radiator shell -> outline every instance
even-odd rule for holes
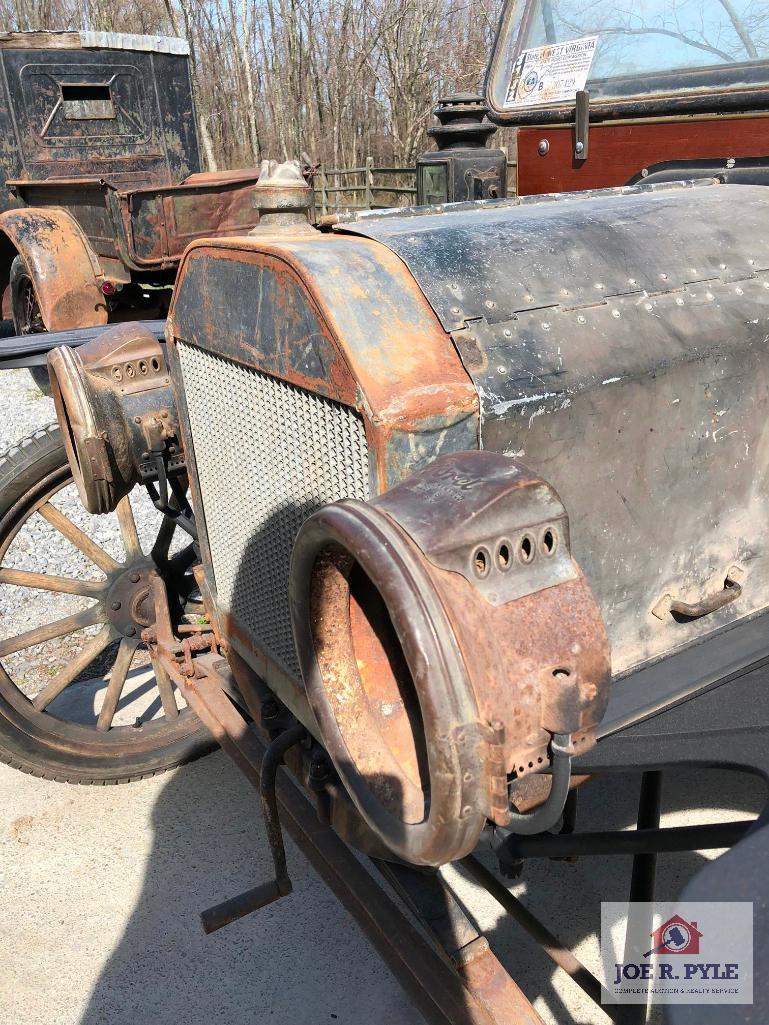
[[[436,452],[464,451],[478,447],[478,396],[451,343],[404,265],[375,242],[324,237],[310,231],[309,239],[256,237],[201,243],[190,248],[183,263],[168,324],[169,358],[179,405],[204,566],[228,641],[304,721],[311,723],[291,637],[287,598],[288,559],[300,522],[319,505],[347,497],[367,500],[432,460]]]

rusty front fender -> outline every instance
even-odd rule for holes
[[[6,266],[2,266],[3,308],[7,311],[10,264],[15,254],[11,252],[11,245],[23,259],[32,278],[43,321],[48,330],[65,330],[78,327],[99,326],[107,323],[108,313],[98,280],[101,270],[97,258],[78,224],[70,214],[59,208],[30,208],[6,210],[0,216],[0,230],[7,241],[3,247]]]

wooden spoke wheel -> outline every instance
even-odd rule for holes
[[[114,515],[91,517],[77,501],[58,425],[51,425],[21,443],[0,458],[0,760],[36,775],[77,783],[117,783],[140,778],[177,765],[211,749],[212,739],[141,642],[141,632],[155,618],[148,573],[156,569],[167,583],[176,621],[193,621],[202,611],[191,570],[197,556],[186,535],[177,538],[173,522],[155,511],[142,490],[123,500]],[[139,523],[134,512],[145,502]]]

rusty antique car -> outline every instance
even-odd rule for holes
[[[184,251],[163,342],[143,324],[113,324],[84,346],[54,348],[48,364],[67,461],[39,441],[35,460],[8,467],[0,515],[0,587],[57,592],[82,603],[0,641],[0,757],[27,771],[78,782],[122,781],[180,762],[216,739],[259,791],[274,862],[272,877],[202,913],[209,932],[292,892],[281,832],[284,827],[360,924],[428,1021],[445,1025],[536,1025],[542,1020],[458,899],[441,867],[458,862],[596,1002],[602,985],[474,853],[485,843],[507,874],[529,859],[633,854],[631,898],[645,907],[653,898],[656,853],[731,848],[688,887],[755,904],[755,963],[767,961],[766,819],[660,826],[661,776],[685,765],[747,770],[769,779],[769,643],[769,193],[759,185],[704,178],[341,215],[320,226],[311,223],[312,193],[297,162],[264,162],[253,194],[259,224],[239,237],[198,239]],[[576,822],[576,794],[590,776],[621,771],[642,775],[637,830],[586,832]],[[133,658],[141,649],[154,669],[155,708],[132,723],[116,719]],[[509,120],[493,96],[516,94],[521,66],[503,24],[487,85],[491,119]],[[92,565],[55,576],[34,569],[34,544],[45,527],[70,541]],[[24,677],[26,653],[80,631],[82,648],[38,683]],[[743,1007],[710,1003],[670,1008],[673,1023],[742,1021]],[[73,718],[65,699],[94,663],[106,677],[87,717]],[[88,517],[115,515],[126,549],[122,562],[87,531]],[[769,65],[739,56],[722,62],[736,82],[769,83]],[[149,549],[135,521],[136,494],[146,492],[162,519]],[[582,78],[613,36],[596,32],[596,45],[574,40]],[[605,1006],[616,1022],[643,1022],[646,1005]],[[767,1020],[767,988],[756,977],[751,1021]],[[569,64],[565,85],[548,64],[553,93],[585,85]],[[82,509],[60,500],[74,485]]]
[[[0,288],[4,318],[12,318],[16,335],[99,326],[118,319],[165,318],[179,260],[186,245],[197,237],[239,234],[255,225],[251,191],[257,175],[256,169],[202,173],[187,43],[180,39],[91,32],[33,32],[0,34],[0,63],[3,72],[0,114]],[[2,366],[45,366],[46,341],[0,346]]]

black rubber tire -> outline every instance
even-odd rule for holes
[[[11,308],[15,334],[22,335],[33,333],[44,333],[46,329],[41,316],[40,326],[33,329],[28,326],[26,313],[24,308],[25,302],[24,292],[28,286],[34,287],[34,282],[22,257],[18,254],[12,262],[10,270],[9,287],[11,302]],[[37,366],[28,368],[34,384],[46,395],[51,395],[50,383],[46,366]]]
[[[157,737],[159,744],[154,750],[131,753],[130,744],[122,744],[119,756],[104,748],[97,752],[87,748],[99,745],[85,744],[79,751],[76,739],[63,744],[60,737],[41,729],[40,718],[53,718],[40,713],[27,717],[0,692],[0,761],[35,776],[64,782],[95,785],[124,783],[152,776],[206,754],[217,746],[208,731],[189,709],[183,712],[186,734],[174,736],[174,727]],[[9,514],[17,502],[22,502],[47,480],[69,478],[69,470],[58,424],[51,424],[23,440],[0,456],[0,547],[17,517]],[[97,739],[108,737],[110,733],[102,733]]]
[[[45,395],[51,395],[51,389],[49,376],[47,366],[34,366],[27,368],[36,387]]]

